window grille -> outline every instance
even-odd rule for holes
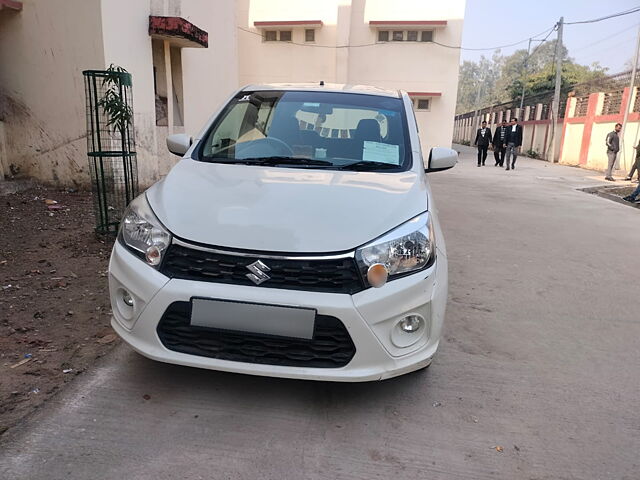
[[[573,115],[576,117],[583,117],[587,115],[589,97],[587,96],[585,97],[578,97],[576,100],[575,114]]]
[[[423,42],[432,42],[433,40],[433,31],[422,31],[421,40]]]
[[[292,40],[292,32],[290,31],[280,31],[279,34],[279,39],[280,41],[289,42]]]
[[[635,95],[635,100],[633,105],[632,112],[637,113],[635,112],[640,112],[640,91],[638,91],[638,87],[635,88],[636,97]]]
[[[601,114],[604,115],[616,114],[620,113],[620,109],[622,104],[622,98],[623,90],[616,90],[618,91],[609,92],[604,94],[604,98],[602,110]]]

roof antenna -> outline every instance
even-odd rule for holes
[[[325,83],[322,79],[320,82],[320,86],[324,86],[325,84]]]

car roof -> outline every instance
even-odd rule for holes
[[[245,86],[242,91],[276,90],[293,91],[318,91],[340,93],[347,93],[371,95],[384,96],[388,97],[401,98],[401,92],[397,90],[384,89],[377,87],[365,85],[336,84],[332,83],[325,83],[322,85],[319,82],[315,83],[284,83],[262,84],[254,84]]]

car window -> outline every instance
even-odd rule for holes
[[[200,153],[200,160],[223,163],[248,160],[280,159],[283,166],[304,166],[308,168],[346,168],[352,165],[367,169],[388,171],[408,168],[410,164],[410,151],[403,102],[398,98],[359,94],[304,91],[258,91],[254,92],[243,92],[232,99],[205,137]]]

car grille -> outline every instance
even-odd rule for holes
[[[206,357],[239,362],[285,366],[325,368],[338,368],[347,365],[355,353],[355,347],[343,323],[335,317],[319,315],[316,316],[313,338],[310,340],[190,326],[191,308],[190,302],[174,302],[166,310],[157,327],[157,333],[163,345],[170,350],[182,353]]]
[[[353,258],[325,259],[285,259],[261,258],[259,254],[249,256],[200,250],[172,243],[167,252],[161,270],[166,275],[173,278],[240,285],[257,286],[247,275],[250,271],[247,266],[261,259],[270,269],[267,273],[270,278],[260,285],[261,287],[352,294],[365,289]]]

